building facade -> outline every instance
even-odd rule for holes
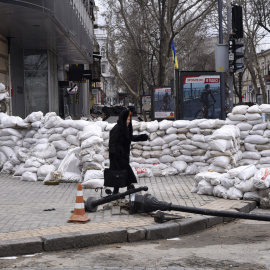
[[[261,86],[259,82],[258,76],[256,76],[256,81],[257,93],[255,89],[254,84],[252,81],[251,75],[248,70],[244,71],[242,80],[243,82],[243,86],[242,91],[244,99],[243,101],[247,102],[251,102],[261,104],[262,102],[262,91]],[[263,81],[266,92],[267,98],[267,103],[270,104],[270,49],[266,50],[263,50],[257,55],[262,77],[263,77]]]
[[[113,105],[117,100],[117,96],[116,79],[114,73],[110,64],[109,63],[106,52],[107,33],[106,28],[105,22],[103,22],[100,13],[99,7],[96,7],[96,13],[95,17],[97,21],[98,25],[98,27],[94,31],[97,42],[98,42],[101,56],[101,81],[99,85],[99,96],[103,95],[105,99],[101,99],[101,97],[97,98],[97,102],[98,101],[104,105]]]
[[[8,0],[0,0],[0,80],[10,93],[11,99],[8,114],[24,118],[33,111],[54,112],[64,117],[68,115],[75,117],[89,114],[90,110],[91,76],[91,69],[93,69],[94,13],[94,0],[28,0],[22,1]],[[70,79],[71,72],[70,67],[83,67],[80,72],[79,80]]]

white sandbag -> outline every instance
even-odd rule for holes
[[[146,159],[150,158],[152,156],[150,154],[152,153],[149,151],[143,151],[142,153],[142,157]]]
[[[79,130],[72,127],[68,127],[70,128],[66,128],[62,133],[62,136],[65,137],[67,137],[69,135],[75,135],[76,136],[78,134]]]
[[[227,117],[232,121],[245,121],[246,119],[245,115],[241,114],[238,114],[228,113]]]
[[[160,162],[158,158],[151,158],[144,160],[147,162],[145,163],[152,164],[159,164]]]
[[[185,161],[187,163],[192,163],[194,160],[192,156],[181,155],[181,156],[176,157],[176,160],[179,161]]]
[[[233,144],[232,140],[228,139],[212,139],[210,140],[209,141],[209,148],[212,150],[220,151],[221,152],[225,152],[225,151],[230,149],[233,148]]]
[[[153,148],[150,146],[143,146],[143,150],[148,151],[149,151]]]
[[[201,129],[198,127],[194,128],[190,128],[189,130],[189,134],[192,136],[195,134],[200,134],[201,133]],[[187,135],[188,137],[188,134]]]
[[[185,174],[188,175],[194,175],[198,173],[199,171],[199,169],[196,165],[192,164],[188,166],[187,167],[185,171]]]
[[[240,137],[240,131],[238,127],[231,125],[224,125],[226,126],[222,126],[221,128],[214,131],[210,138],[211,140],[218,139],[230,140],[230,139],[234,140],[238,137]]]
[[[177,130],[177,134],[185,134],[189,132],[189,129],[187,128],[178,128]]]
[[[165,144],[165,142],[163,138],[159,137],[150,142],[150,146],[152,147],[155,146],[159,146],[160,145],[161,146]]]
[[[55,147],[55,149],[59,150],[63,150],[64,151],[69,149],[70,145],[66,140],[61,140],[57,141],[54,141],[50,143]]]
[[[104,155],[98,154],[94,154],[93,157],[93,161],[103,164],[101,163],[105,161],[105,160],[103,156]]]
[[[263,136],[264,134],[264,130],[252,130],[248,133],[251,135],[258,135]]]
[[[260,152],[261,156],[265,157],[269,157],[270,155],[270,149],[266,149],[268,150],[264,150]]]
[[[84,181],[87,181],[91,179],[103,179],[104,177],[104,171],[102,170],[87,170],[85,173],[84,177]]]
[[[56,166],[52,164],[51,165],[47,164],[45,164],[40,166],[37,172],[37,179],[40,181],[44,181],[44,180],[49,173],[56,170]]]
[[[241,180],[247,180],[252,177],[253,177],[257,170],[255,165],[246,165],[248,166],[243,166],[237,167],[228,171],[228,173],[230,176],[231,177],[237,177]]]
[[[270,138],[270,130],[268,129],[264,131],[263,137]]]
[[[21,138],[23,137],[22,134],[19,130],[11,128],[4,128],[6,129],[2,129],[2,136],[18,136],[16,137]]]
[[[132,123],[133,131],[138,130],[140,129],[140,125],[141,125],[139,121],[133,120],[132,119]]]
[[[269,139],[259,135],[249,135],[249,137],[248,135],[244,141],[245,143],[260,144],[264,144],[269,142]]]
[[[168,165],[161,163],[159,164],[154,164],[153,168],[160,169],[160,170],[164,170],[164,169],[168,168]]]
[[[233,107],[232,112],[234,114],[246,114],[247,110],[249,107],[248,105],[240,105]]]
[[[163,136],[163,138],[164,142],[169,144],[171,142],[175,140],[177,140],[177,134],[171,134]]]
[[[79,138],[81,141],[85,140],[92,136],[95,136],[102,137],[102,128],[97,124],[92,124],[85,126]],[[109,131],[106,128],[108,127],[108,125],[105,129],[107,130],[106,134],[107,132],[109,135]],[[109,136],[106,138],[103,137],[103,139],[105,139],[109,138]]]
[[[169,155],[163,155],[165,156],[161,156],[159,159],[161,163],[171,163],[175,161],[176,160],[175,157],[173,157]]]
[[[25,171],[22,175],[20,179],[22,181],[36,182],[37,180],[37,174],[29,171]]]
[[[89,162],[84,162],[83,167],[83,171],[85,172],[87,170],[101,170],[103,169],[102,165],[96,162],[92,161],[87,161]]]
[[[40,121],[43,117],[43,112],[39,111],[35,112],[33,112],[27,116],[24,120],[26,122],[32,123],[35,122]]]
[[[269,187],[270,183],[270,168],[262,168],[256,172],[253,178],[254,183],[254,187],[258,188],[259,189],[265,189]]]
[[[147,122],[141,122],[141,124],[139,130],[141,132],[146,132],[147,130],[146,131],[147,127]]]
[[[256,105],[251,106],[247,109],[247,113],[261,113],[261,109],[260,109],[259,105],[255,104]]]
[[[216,197],[222,198],[227,197],[227,193],[228,189],[221,185],[216,185],[213,189],[213,195]]]
[[[68,135],[66,138],[66,142],[70,144],[70,145],[79,146],[80,146],[80,142],[78,138],[76,137],[78,136],[72,135]]]
[[[256,188],[254,188],[254,182],[253,177],[248,180],[244,181],[240,181],[240,182],[234,185],[237,189],[241,191],[242,193],[249,192],[256,190]]]
[[[174,175],[178,174],[178,170],[176,168],[170,167],[168,167],[162,170],[162,172],[163,176]]]
[[[87,126],[91,124],[90,122],[82,119],[78,120],[74,120],[72,126],[74,128],[78,130],[83,130],[85,126]]]
[[[177,134],[177,139],[180,140],[186,140],[187,138],[185,134]]]
[[[251,130],[253,126],[251,124],[242,122],[236,125],[241,131],[250,131]]]
[[[183,173],[186,169],[188,165],[187,164],[185,161],[175,161],[172,163],[172,167],[176,168],[177,169],[179,173]]]
[[[236,178],[230,178],[229,174],[227,173],[226,173],[222,175],[219,180],[220,180],[221,185],[226,188],[229,189],[229,188],[234,186],[236,180],[234,179]]]
[[[104,179],[97,178],[99,179],[91,178],[89,179],[87,175],[85,173],[84,180],[82,183],[82,187],[85,189],[90,189],[103,188],[104,184]]]
[[[243,151],[244,153],[246,151],[255,152],[257,151],[256,146],[256,144],[250,143],[244,143],[245,151]]]
[[[263,123],[263,119],[261,118],[259,118],[255,120],[248,120],[247,123],[251,124],[253,126],[258,124]]]
[[[135,169],[136,171],[137,177],[141,178],[142,177],[153,177],[153,176],[152,172],[150,168],[137,168]]]
[[[165,155],[171,155],[173,151],[169,148],[165,148],[167,149],[163,149],[161,154],[162,156]]]
[[[259,109],[262,111],[260,112],[266,113],[270,113],[270,104],[261,104],[259,107]]]
[[[209,148],[209,144],[207,143],[192,141],[191,142],[192,145],[204,150],[208,150]]]
[[[195,176],[195,180],[198,182],[202,180],[206,180],[207,182],[211,183],[211,180],[214,179],[220,179],[222,175],[223,174],[221,174],[217,172],[213,172],[205,171],[206,172],[201,172]]]
[[[82,182],[82,178],[81,174],[67,171],[65,171],[61,176],[61,178],[59,180],[60,183],[80,183]]]
[[[214,165],[215,164],[210,164],[208,168],[210,172],[211,171],[221,173],[225,173],[229,170],[222,167]]]
[[[213,165],[221,167],[225,169],[229,169],[230,165],[230,158],[227,156],[222,156],[218,157],[215,157],[212,163]]]
[[[261,114],[257,113],[246,113],[245,116],[248,122],[249,121],[257,120],[261,119]]]
[[[31,151],[33,156],[44,159],[47,159],[51,157],[55,157],[56,155],[56,150],[53,144],[51,143],[46,143],[42,144],[37,144]]]
[[[156,132],[152,132],[154,133],[150,133],[149,138],[150,142],[151,141],[157,138],[158,136]]]
[[[136,157],[140,157],[142,155],[143,151],[144,150],[135,149],[133,149],[131,150],[132,156]]]
[[[178,130],[176,129],[178,128],[172,127],[171,127],[166,130],[166,134],[176,134]]]
[[[253,131],[258,130],[265,130],[267,127],[267,123],[262,123],[254,125],[252,129]]]
[[[245,151],[244,153],[243,151],[242,158],[245,159],[252,159],[259,160],[261,158],[261,154],[260,153],[256,151],[257,152],[251,151]]]
[[[195,128],[197,128],[199,123],[202,123],[200,122],[207,120],[205,119],[196,119],[189,121],[189,122],[187,126],[188,129]]]
[[[259,191],[253,191],[251,192],[245,192],[243,195],[243,199],[245,200],[260,201]]]
[[[232,187],[228,189],[225,199],[237,200],[242,199],[243,195],[243,193],[235,187]]]
[[[152,132],[154,132],[158,130],[159,126],[159,123],[156,119],[155,121],[147,122],[146,125],[146,130],[151,133]]]
[[[82,150],[84,148],[87,148],[93,145],[98,144],[103,142],[103,139],[97,136],[92,136],[87,139],[83,141],[82,141],[81,146]]]
[[[259,161],[260,164],[270,164],[270,157],[266,156],[268,157],[262,157]]]
[[[172,126],[176,128],[186,128],[189,123],[189,121],[187,120],[175,120],[177,121],[173,121],[173,125]]]
[[[173,121],[171,121],[164,119],[166,120],[161,120],[163,121],[159,122],[159,129],[162,130],[166,130],[171,127],[172,127]]]
[[[211,195],[209,196],[213,195],[213,192],[214,186],[213,186],[208,182],[205,180],[201,180],[198,184],[198,190],[197,194],[202,195]]]
[[[154,177],[159,177],[163,176],[162,171],[161,169],[153,167],[151,170],[152,170],[152,173]]]
[[[3,165],[3,169],[2,167],[1,173],[8,174],[9,174],[13,173],[15,169],[13,165],[10,161],[5,162]]]

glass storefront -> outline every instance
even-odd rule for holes
[[[46,50],[24,50],[24,66],[25,88],[25,106],[26,116],[33,112],[37,111],[41,111],[45,114],[49,111],[48,92],[48,58]]]

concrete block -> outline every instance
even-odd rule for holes
[[[250,207],[248,202],[238,202],[236,206],[234,206],[234,209],[240,212],[246,213],[250,212]]]
[[[42,239],[38,237],[32,237],[28,238],[17,239],[5,240],[1,240],[0,243],[0,257],[14,256],[21,255],[37,253],[39,253],[43,251],[42,244]]]
[[[207,227],[209,228],[221,223],[223,223],[223,220],[224,218],[220,216],[203,216],[207,218],[208,218]]]
[[[179,223],[180,227],[180,235],[185,234],[191,233],[196,231],[206,229],[208,226],[208,217],[202,216],[197,216],[199,217],[194,217],[180,220],[176,222]]]
[[[127,241],[130,242],[135,242],[145,240],[146,234],[146,230],[141,228],[137,228],[135,229],[128,229],[127,234],[128,232]]]
[[[107,244],[127,242],[127,230],[122,228],[112,228],[109,230],[85,231],[76,233],[72,233],[52,235],[42,237],[44,244],[44,251],[57,251],[67,249],[77,248],[81,248],[91,246],[103,245]]]
[[[145,226],[144,228],[146,231],[146,240],[150,240],[161,239],[169,238],[177,236],[179,236],[180,228],[179,224],[174,222],[172,223],[166,223],[155,225]]]

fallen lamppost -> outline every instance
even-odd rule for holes
[[[130,199],[130,209],[129,211],[131,215],[138,212],[147,213],[153,212],[158,210],[165,211],[172,211],[170,210],[176,211],[192,213],[205,215],[216,216],[229,217],[233,218],[246,219],[262,221],[270,221],[270,216],[264,215],[260,215],[252,214],[237,212],[218,210],[207,209],[185,206],[175,205],[171,203],[160,201],[156,198],[150,194],[141,195],[137,194],[133,194]],[[165,218],[161,216],[161,222]]]
[[[90,212],[96,212],[98,206],[106,203],[120,199],[123,199],[125,196],[133,194],[135,195],[134,193],[142,191],[147,191],[149,187],[145,186],[144,187],[140,187],[132,189],[127,190],[126,192],[114,194],[107,196],[97,200],[93,197],[90,197],[86,200],[85,205],[85,211]]]

